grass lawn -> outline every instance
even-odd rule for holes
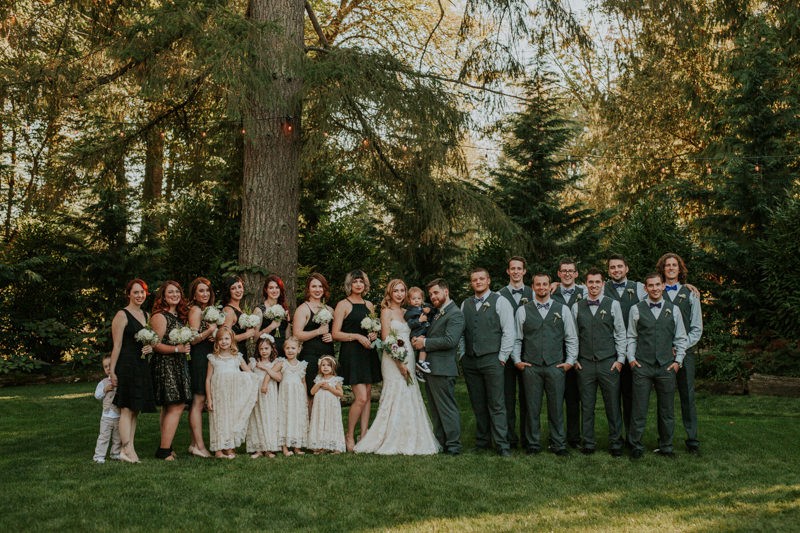
[[[143,461],[139,466],[110,462],[97,466],[91,459],[99,423],[100,403],[92,397],[95,383],[2,388],[0,396],[0,531],[37,530],[201,530],[404,530],[513,531],[517,530],[678,531],[800,531],[800,399],[698,395],[698,406],[703,455],[696,457],[683,452],[683,427],[676,429],[676,460],[648,454],[639,462],[612,458],[606,453],[558,458],[548,453],[529,457],[517,451],[512,459],[468,452],[458,457],[311,456],[252,460],[244,454],[232,461],[188,458],[188,423],[183,419],[175,445],[180,460],[170,464],[150,459],[158,441],[158,417],[154,414],[140,416],[136,447]],[[457,388],[464,422],[463,439],[466,451],[473,445],[474,427],[463,382]],[[645,445],[655,448],[655,426],[652,411]],[[605,448],[605,427],[600,427],[600,447]],[[603,420],[598,401],[598,422]]]

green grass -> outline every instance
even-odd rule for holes
[[[0,388],[0,530],[204,530],[404,530],[513,531],[517,530],[676,531],[767,531],[800,529],[800,399],[698,395],[703,456],[695,457],[682,453],[683,428],[676,430],[677,459],[671,460],[648,454],[637,463],[600,453],[587,457],[575,453],[564,459],[545,453],[530,458],[517,451],[512,459],[466,453],[459,457],[311,456],[252,460],[244,454],[233,461],[187,458],[188,425],[184,419],[174,446],[181,458],[173,464],[150,459],[158,438],[158,415],[141,416],[136,447],[144,461],[138,466],[111,462],[98,466],[91,461],[101,406],[92,396],[94,383]],[[474,428],[463,384],[457,389],[465,427],[462,435],[466,450],[473,444]],[[645,444],[655,448],[655,431],[652,413]]]

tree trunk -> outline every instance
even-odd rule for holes
[[[250,18],[257,23],[271,22],[280,29],[261,32],[253,49],[255,60],[252,66],[264,85],[251,91],[243,113],[244,136],[242,210],[239,249],[239,262],[245,269],[244,276],[247,302],[251,305],[258,300],[264,277],[256,269],[263,268],[282,277],[285,281],[288,302],[293,305],[296,284],[300,174],[301,140],[300,136],[301,90],[300,66],[303,58],[303,0],[251,0],[248,12]]]
[[[143,240],[159,232],[161,228],[161,222],[159,217],[153,211],[154,204],[162,197],[164,145],[164,141],[159,131],[155,128],[151,128],[146,134],[145,141],[145,168],[142,193],[143,214],[141,228],[141,236]]]

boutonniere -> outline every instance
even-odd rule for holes
[[[686,294],[682,293],[678,295],[679,299],[679,300],[683,301],[686,297]]]
[[[481,305],[481,310],[484,311],[490,307],[490,303],[488,302],[484,302],[482,306]]]
[[[582,293],[577,293],[576,296],[576,301],[579,301],[583,299],[583,297]]]
[[[443,310],[440,310],[437,314],[433,319],[433,321],[435,321],[445,316],[446,314],[447,313]]]
[[[554,313],[555,318],[554,319],[554,323],[555,323],[562,318],[558,312]]]
[[[628,288],[627,291],[630,299],[631,297],[632,299],[634,292],[635,291],[631,288]]]
[[[665,312],[667,316],[668,316],[672,314],[671,309],[667,308],[666,310],[665,308]]]
[[[603,309],[601,310],[600,311],[600,317],[602,318],[607,314],[605,310]]]
[[[526,305],[528,303],[528,299],[524,297],[523,296],[520,300],[520,305]]]

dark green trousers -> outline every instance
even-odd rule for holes
[[[509,450],[506,407],[505,402],[505,369],[498,359],[497,354],[487,354],[480,357],[465,355],[462,359],[462,366],[470,400],[476,421],[476,447],[486,448],[490,447],[493,440],[498,450]]]
[[[695,378],[695,370],[696,354],[694,349],[689,349],[683,361],[683,366],[677,374],[677,387],[680,399],[682,420],[687,436],[685,443],[687,447],[692,448],[699,447],[698,432],[698,424],[695,399],[695,390],[694,386]]]
[[[534,365],[526,368],[523,372],[523,379],[527,409],[527,418],[526,437],[529,443],[528,451],[536,451],[541,450],[540,427],[540,415],[542,406],[543,394],[547,394],[547,409],[550,434],[549,445],[553,451],[565,449],[566,445],[564,428],[563,405],[565,382],[565,371],[554,364],[547,366],[540,366]]]
[[[595,424],[595,410],[598,386],[601,390],[609,431],[609,450],[619,450],[623,447],[622,432],[622,421],[620,407],[620,373],[611,369],[616,358],[612,357],[601,361],[593,361],[586,359],[578,359],[582,369],[576,370],[581,394],[582,418],[582,430],[585,448],[596,449]]]
[[[651,364],[639,361],[642,366],[632,369],[633,395],[633,401],[629,441],[632,449],[644,451],[642,439],[646,426],[646,422],[650,393],[654,387],[656,392],[659,442],[657,447],[664,452],[673,452],[674,416],[674,400],[676,385],[676,374],[667,369],[671,363],[665,365]]]

